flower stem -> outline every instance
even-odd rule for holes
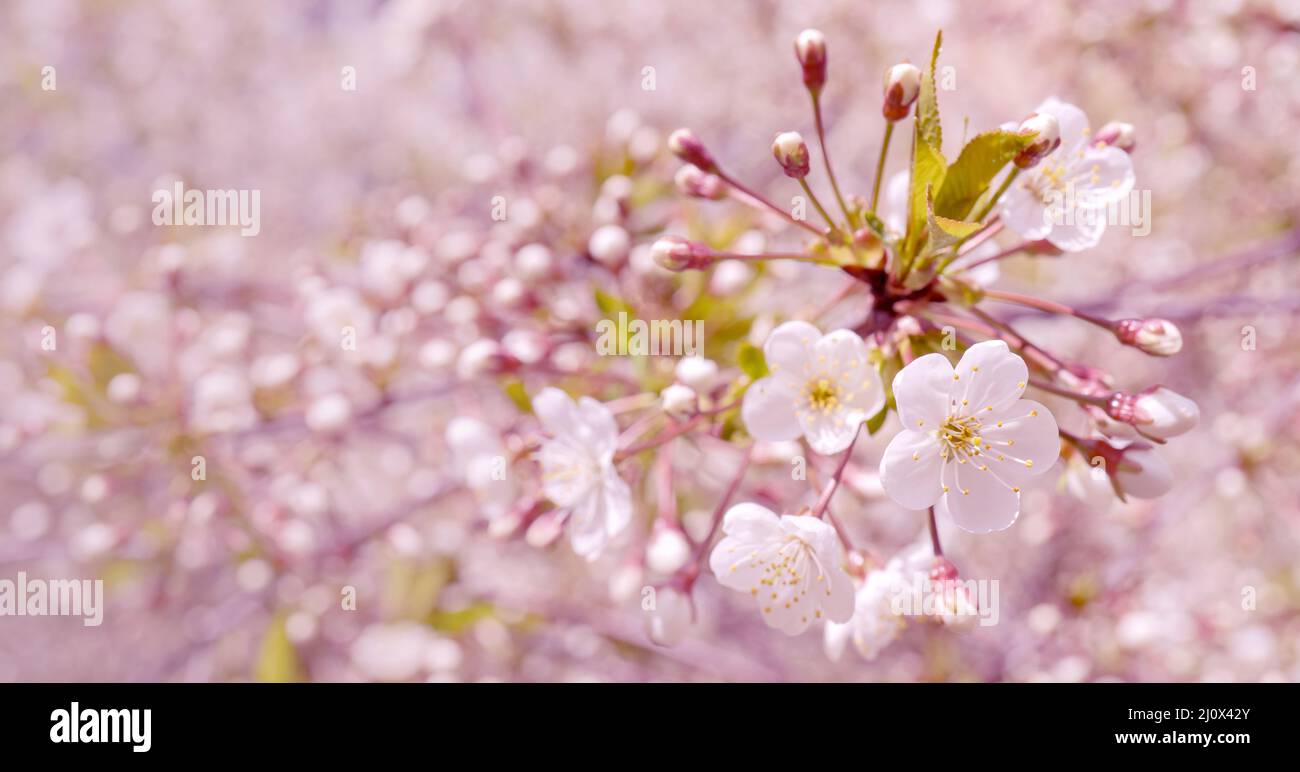
[[[820,238],[826,238],[830,232],[824,232],[806,221],[798,219],[763,196],[744,185],[720,168],[716,168],[716,173],[719,178],[751,200],[771,210],[796,226],[806,229]]]
[[[986,202],[976,217],[972,221],[978,222],[983,220],[990,212],[1017,177],[1020,171],[1019,167],[1013,167],[1007,175],[998,189]]]
[[[836,199],[851,228],[856,226],[843,198],[835,176],[826,146],[819,91],[810,91],[814,114],[815,125],[824,165]]]
[[[936,519],[935,510],[932,505],[928,510],[928,525],[934,556],[937,558],[942,557],[944,553],[940,541]]]
[[[837,468],[811,512],[811,516],[820,518],[825,514],[834,527],[846,549],[852,550],[853,546],[845,529],[835,516],[829,510],[829,503],[839,486],[861,431],[860,423],[850,444],[846,449]]]
[[[692,562],[698,564],[704,557],[720,526],[721,522],[730,502],[746,473],[754,452],[754,446],[752,443],[745,451],[739,467],[733,476],[713,512],[709,532],[696,546],[696,552]]]
[[[873,214],[877,212],[878,197],[882,182],[883,172],[894,127],[894,121],[887,121],[886,126],[875,174],[871,204],[871,210]]]
[[[1103,397],[1087,395],[1062,388],[1046,382],[1030,378],[1029,385],[1034,387],[1083,404],[1095,406],[1104,409],[1108,403],[1107,399]]]
[[[1109,331],[1113,331],[1114,323],[1108,320],[1091,315],[1062,304],[1013,292],[989,289],[984,292],[987,298],[1029,307],[1055,314],[1072,316],[1093,324]]]
[[[826,211],[813,191],[812,191],[805,178],[799,178],[798,181],[804,191],[817,210],[833,231],[837,230],[838,226]]]
[[[748,254],[720,252],[713,255],[716,259],[723,260],[755,261],[768,260],[792,260],[827,265],[839,266],[837,262],[831,259],[803,253],[764,253]]]

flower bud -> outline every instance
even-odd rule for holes
[[[798,179],[803,179],[808,174],[810,165],[808,148],[801,135],[797,132],[783,132],[776,136],[772,145],[773,154],[787,176]]]
[[[1195,426],[1199,418],[1199,409],[1195,402],[1163,386],[1155,386],[1135,395],[1117,392],[1110,397],[1106,412],[1111,418],[1134,426],[1145,436],[1163,440],[1186,433]]]
[[[1133,445],[1122,450],[1119,461],[1113,470],[1112,477],[1119,491],[1124,495],[1144,499],[1158,498],[1169,491],[1173,484],[1173,475],[1168,463],[1147,445]]]
[[[646,565],[653,571],[662,575],[670,575],[675,573],[689,562],[692,548],[681,528],[661,523],[654,528],[646,549]]]
[[[1199,409],[1195,401],[1162,386],[1156,386],[1143,391],[1137,398],[1137,411],[1148,420],[1141,427],[1144,433],[1163,440],[1186,433],[1196,426],[1199,419]]]
[[[1116,337],[1124,344],[1135,347],[1152,356],[1172,356],[1182,349],[1182,338],[1178,327],[1169,321],[1157,318],[1149,319],[1127,319],[1116,322],[1114,329]]]
[[[884,85],[884,102],[881,114],[889,121],[897,121],[905,118],[919,95],[921,73],[917,67],[909,63],[900,63],[891,67],[886,71]]]
[[[1061,144],[1059,121],[1052,115],[1045,113],[1033,113],[1021,123],[1017,130],[1021,135],[1035,134],[1034,140],[1015,157],[1014,162],[1019,169],[1031,168],[1053,151]]]
[[[660,395],[662,407],[667,414],[676,419],[687,418],[696,412],[698,402],[696,392],[688,386],[678,383],[674,383],[663,390]]]
[[[815,29],[806,29],[797,36],[795,43],[796,56],[802,68],[803,74],[803,81],[808,90],[815,95],[819,92],[825,83],[827,75],[827,54],[825,37],[821,32]]]
[[[631,238],[625,229],[618,225],[611,224],[602,226],[595,231],[588,240],[588,252],[592,258],[604,265],[614,267],[620,264],[627,255],[631,246]]]
[[[716,164],[711,155],[698,138],[688,129],[683,128],[675,131],[669,136],[668,143],[671,152],[682,160],[693,165],[706,172],[716,172]]]
[[[1114,121],[1103,126],[1094,137],[1097,144],[1113,146],[1131,153],[1136,144],[1136,129],[1132,124]]]
[[[675,272],[706,267],[713,259],[711,250],[705,246],[677,236],[666,236],[657,240],[651,248],[652,256],[656,263],[664,269]]]
[[[675,375],[678,381],[694,389],[708,389],[716,379],[718,372],[718,366],[714,361],[698,356],[688,356],[681,359],[677,364],[675,370]]]
[[[679,191],[683,194],[691,197],[714,200],[719,200],[725,197],[727,192],[726,185],[715,175],[704,172],[692,164],[684,164],[675,175],[675,182]]]

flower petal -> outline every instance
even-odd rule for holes
[[[1084,112],[1079,107],[1050,96],[1037,107],[1036,112],[1052,115],[1058,121],[1061,144],[1057,152],[1070,149],[1080,144],[1091,140],[1091,136],[1088,118]],[[1048,157],[1053,158],[1056,154]]]
[[[619,431],[616,420],[610,410],[602,403],[590,397],[582,396],[577,403],[579,422],[577,429],[578,438],[591,449],[591,453],[596,457],[612,456],[616,448]]]
[[[894,397],[904,429],[913,430],[937,430],[948,415],[949,400],[953,385],[953,367],[942,354],[932,353],[918,358],[903,368],[894,378],[892,388]]]
[[[553,387],[547,387],[532,399],[532,406],[544,430],[549,434],[556,437],[568,437],[574,428],[580,424],[577,407],[569,396],[561,390]]]
[[[1056,462],[1060,451],[1060,439],[1055,418],[1045,406],[1033,400],[1022,399],[1004,411],[991,413],[988,418],[981,418],[983,426],[980,432],[985,449],[979,458],[1004,482],[1012,486],[1023,486],[1029,479],[1045,472]]]
[[[1074,185],[1073,196],[1078,207],[1104,207],[1127,198],[1135,183],[1135,175],[1130,155],[1121,149],[1108,146],[1101,147],[1090,146],[1075,159],[1072,178]]]
[[[954,396],[963,415],[981,415],[1009,408],[1023,393],[1027,385],[1028,369],[1023,359],[1011,352],[1004,341],[992,340],[973,344],[963,355],[955,370],[954,376],[960,383]]]
[[[808,374],[805,369],[811,360],[813,347],[821,337],[821,332],[812,324],[802,321],[789,321],[778,326],[769,335],[763,347],[766,361],[771,374],[800,381]]]
[[[932,506],[942,493],[940,445],[933,435],[928,432],[904,430],[892,438],[883,455],[880,466],[880,478],[885,490],[894,501],[907,509],[920,510]]]
[[[844,450],[850,446],[861,425],[869,416],[857,409],[850,409],[843,405],[839,405],[828,411],[818,410],[810,408],[798,411],[797,416],[802,432],[815,452],[824,455],[831,455]]]
[[[1057,219],[1053,224],[1051,231],[1047,236],[1047,240],[1056,247],[1067,252],[1078,252],[1092,248],[1099,243],[1105,231],[1107,223],[1107,214],[1104,208],[1098,209],[1078,208],[1055,215]]]
[[[781,441],[795,439],[802,433],[802,427],[796,415],[797,396],[785,380],[770,376],[754,382],[746,391],[742,405],[742,418],[749,433],[756,438],[769,441]]]
[[[944,484],[949,488],[943,500],[955,524],[964,530],[974,533],[985,533],[1005,529],[1014,523],[1019,513],[1019,494],[998,479],[990,470],[971,461],[963,462],[950,462],[944,466]]]
[[[1018,180],[1009,188],[1000,205],[1002,218],[1008,228],[1025,239],[1033,241],[1045,238],[1052,231],[1052,223],[1047,214],[1047,207],[1039,196],[1029,186],[1029,179]]]

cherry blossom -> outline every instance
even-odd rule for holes
[[[1086,115],[1078,107],[1050,97],[1038,107],[1036,113],[1053,116],[1059,125],[1060,145],[1033,168],[1022,170],[1003,199],[1001,213],[1008,227],[1028,240],[1045,240],[1065,251],[1079,251],[1096,246],[1106,227],[1106,207],[1126,198],[1133,187],[1135,180],[1131,159],[1123,149],[1097,142],[1091,133]]]
[[[853,613],[853,582],[843,568],[844,552],[833,527],[820,519],[806,515],[796,516],[776,514],[758,504],[742,503],[730,508],[724,516],[722,528],[725,535],[711,553],[709,565],[721,585],[753,595],[767,625],[791,635],[802,633],[817,620],[847,622]]]
[[[560,389],[546,388],[533,399],[533,407],[544,429],[550,435],[537,454],[542,468],[544,494],[563,511],[574,551],[590,560],[597,558],[610,540],[626,528],[632,517],[631,493],[613,463],[619,429],[612,413],[601,403],[589,397],[581,397],[576,403]]]
[[[886,402],[883,383],[870,358],[867,346],[857,334],[845,329],[836,330],[823,336],[815,326],[806,322],[794,321],[782,324],[771,333],[763,346],[770,375],[752,384],[744,397],[742,416],[750,433],[761,440],[782,441],[804,436],[815,451],[822,454],[838,453],[850,445],[861,423],[880,411]]]
[[[1021,398],[1029,379],[1025,362],[1001,341],[985,341],[969,347],[955,369],[942,354],[926,354],[905,367],[894,379],[893,392],[904,428],[887,446],[880,467],[881,481],[893,501],[909,509],[926,509],[942,499],[956,524],[964,530],[978,533],[1007,529],[1018,517],[1021,485],[1051,467],[1060,453],[1056,420],[1042,404]]]

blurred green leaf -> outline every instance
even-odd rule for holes
[[[255,679],[262,682],[284,683],[302,680],[302,671],[297,652],[287,635],[285,628],[285,616],[278,612],[268,627],[263,639],[255,668]]]
[[[95,384],[100,392],[104,392],[112,379],[120,374],[134,371],[131,362],[105,343],[97,342],[92,345],[88,357],[88,366]]]
[[[741,369],[752,381],[756,381],[768,375],[769,370],[762,350],[748,342],[743,342],[740,346],[737,353],[737,364]]]
[[[522,381],[516,378],[511,378],[503,384],[503,389],[505,393],[511,400],[519,411],[523,413],[532,413],[532,407],[530,398]]]

